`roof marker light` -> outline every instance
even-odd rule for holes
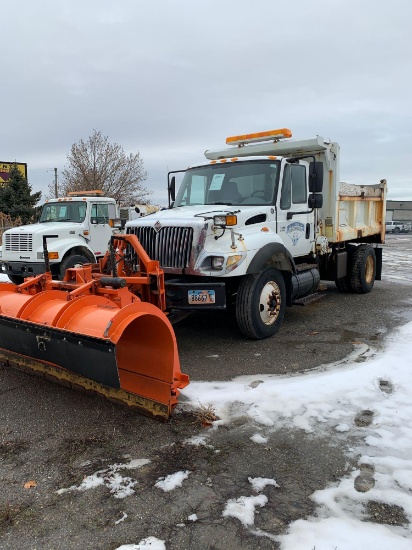
[[[231,145],[243,145],[247,143],[253,143],[272,140],[276,141],[284,138],[288,138],[292,137],[292,131],[286,128],[281,129],[273,130],[262,132],[240,135],[228,137],[226,140],[226,144]]]

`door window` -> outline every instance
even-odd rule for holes
[[[94,203],[91,209],[91,222],[94,224],[107,224],[109,221],[108,204]]]
[[[280,208],[284,210],[290,209],[292,204],[307,204],[307,198],[306,167],[302,165],[292,164],[286,164],[284,169],[280,204]]]

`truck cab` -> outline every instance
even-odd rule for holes
[[[44,273],[45,268],[43,246],[43,238],[47,237],[50,267],[54,277],[62,279],[67,268],[86,263],[94,263],[105,254],[111,237],[116,230],[118,218],[117,206],[113,198],[105,197],[99,191],[70,193],[68,197],[47,200],[42,208],[40,218],[38,223],[16,227],[6,231],[3,235],[0,266],[2,274],[7,274],[11,281],[17,284],[23,283],[24,278]]]

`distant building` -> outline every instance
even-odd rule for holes
[[[386,207],[386,221],[412,221],[412,201],[401,201],[387,200]]]

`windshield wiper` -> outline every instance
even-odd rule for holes
[[[217,205],[233,205],[233,203],[231,202],[225,201],[227,202],[216,202],[208,203],[206,204]]]

